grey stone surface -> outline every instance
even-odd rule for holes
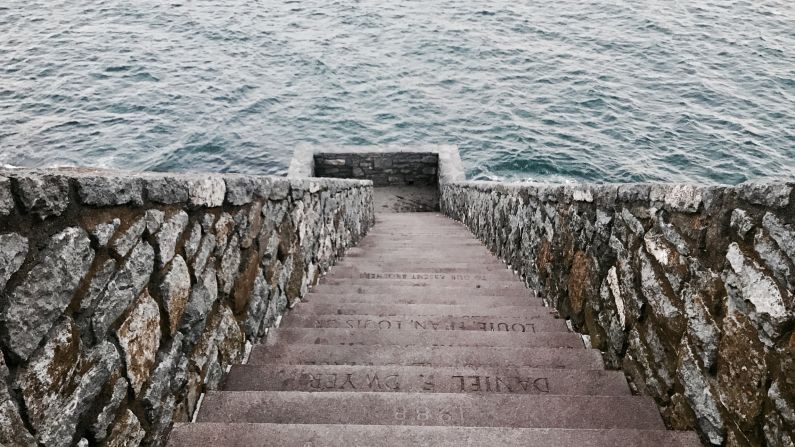
[[[90,429],[95,439],[102,441],[107,437],[109,429],[114,420],[123,400],[127,395],[129,384],[126,378],[119,376],[115,381],[111,389],[111,393],[107,401],[102,407],[99,413],[94,421],[92,421]]]
[[[91,333],[91,318],[94,310],[97,306],[99,299],[102,295],[111,280],[117,272],[117,265],[116,261],[112,259],[108,259],[97,269],[92,278],[87,291],[80,301],[76,323],[79,328],[84,341],[90,340],[89,336]]]
[[[182,257],[178,255],[173,260],[168,270],[164,276],[160,288],[160,295],[167,315],[170,334],[174,335],[184,312],[190,295],[191,283],[190,273],[187,265]]]
[[[752,220],[746,211],[741,209],[733,209],[731,217],[731,226],[737,233],[740,238],[744,238],[753,229],[754,225]]]
[[[15,208],[13,196],[11,189],[11,181],[6,177],[0,175],[0,216],[3,216],[11,214],[15,211]]]
[[[218,279],[219,287],[223,294],[229,295],[232,290],[240,266],[241,260],[240,246],[237,234],[233,234],[226,250],[223,254],[218,272]]]
[[[104,339],[110,326],[118,319],[142,291],[148,282],[154,266],[154,250],[148,243],[142,241],[134,249],[123,266],[109,282],[103,293],[98,299],[91,321],[92,331],[96,340]]]
[[[146,433],[138,419],[133,412],[127,409],[115,423],[111,432],[107,439],[105,440],[104,447],[120,447],[135,446],[139,445],[144,438]]]
[[[13,274],[17,272],[22,265],[27,255],[29,247],[27,238],[15,233],[9,233],[5,234],[0,234],[0,293],[4,290],[7,282]]]
[[[163,211],[156,209],[147,210],[145,215],[146,227],[147,232],[151,235],[156,234],[162,225],[164,221],[165,217],[165,213]]]
[[[56,320],[68,306],[80,281],[88,271],[94,257],[88,235],[83,229],[71,227],[66,229],[50,238],[45,249],[38,256],[38,261],[15,289],[7,292],[8,304],[3,316],[7,334],[4,338],[6,346],[22,359],[27,359]]]
[[[192,260],[198,251],[201,240],[202,232],[201,223],[196,222],[191,229],[190,234],[186,242],[184,247],[185,255],[188,260]]]
[[[37,446],[36,441],[25,426],[19,412],[19,408],[12,398],[7,386],[9,374],[4,357],[0,354],[0,445],[15,445],[28,447]]]
[[[159,347],[161,338],[160,323],[160,312],[156,301],[144,290],[133,305],[129,314],[116,331],[116,337],[122,350],[125,361],[127,377],[134,392],[137,396],[148,381],[152,369],[155,363],[155,357]]]
[[[768,212],[763,216],[763,226],[770,236],[787,255],[791,259],[794,264],[795,262],[795,227],[792,223],[786,224],[784,223],[773,214]]]
[[[101,223],[96,225],[90,233],[97,242],[98,246],[105,247],[109,242],[114,235],[116,231],[121,224],[121,219],[115,218],[109,222]]]
[[[134,221],[131,225],[113,240],[111,247],[118,256],[123,257],[127,256],[131,249],[137,245],[141,239],[143,233],[146,228],[146,221],[144,217],[140,217]]]
[[[156,236],[158,259],[160,267],[165,266],[174,256],[176,252],[176,244],[187,226],[189,218],[186,212],[180,211],[167,219]]]
[[[208,234],[203,238],[192,264],[194,275],[199,277],[204,271],[207,263],[216,247],[216,240],[215,236],[211,234]]]
[[[194,176],[188,181],[189,187],[189,203],[195,206],[218,207],[222,205],[226,194],[226,186],[223,178],[212,176],[204,177]]]
[[[314,177],[325,177],[351,178],[372,180],[375,186],[434,186],[438,184],[437,168],[439,164],[438,154],[432,153],[371,153],[361,152],[325,154],[321,152],[314,155]]]
[[[261,177],[247,176],[230,176],[225,178],[226,186],[226,202],[232,205],[244,205],[250,203],[256,198],[266,198],[269,196],[271,187],[269,179]]]
[[[19,386],[26,406],[28,419],[36,431],[37,442],[47,445],[70,445],[74,436],[78,421],[88,407],[82,403],[93,400],[99,393],[113,372],[120,364],[119,354],[111,343],[103,343],[86,353],[82,352],[75,328],[67,316],[54,327],[47,342],[36,353],[18,377]]]
[[[748,182],[737,186],[741,197],[753,204],[758,205],[762,205],[773,208],[781,208],[786,207],[789,203],[792,190],[792,183],[776,182]]]
[[[701,429],[707,436],[711,443],[720,445],[724,441],[725,427],[718,406],[717,399],[696,363],[696,360],[689,345],[685,342],[680,350],[683,355],[681,359],[677,374],[685,389],[685,395]]]
[[[21,174],[14,177],[15,190],[19,199],[26,211],[42,219],[61,215],[69,205],[69,183],[67,178],[59,175]]]
[[[164,204],[181,204],[188,203],[190,187],[189,183],[184,176],[177,176],[161,174],[161,175],[154,174],[142,177],[143,179],[148,199],[154,202]]]
[[[141,179],[137,177],[121,175],[86,175],[77,177],[77,187],[79,198],[83,204],[97,206],[105,206],[124,205],[129,204],[139,206],[143,204],[143,183]]]

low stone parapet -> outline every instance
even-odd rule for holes
[[[467,182],[455,182],[441,185],[441,208],[446,214],[465,223],[477,237],[524,276],[528,285],[536,290],[600,350],[609,366],[623,369],[637,392],[654,397],[670,429],[698,429],[704,441],[717,445],[792,445],[795,421],[795,183],[748,183],[736,187],[646,184],[611,185]]]
[[[371,181],[200,174],[140,174],[78,170],[0,170],[0,445],[70,445],[85,440],[98,445],[161,445],[173,421],[189,421],[204,391],[216,389],[230,366],[243,360],[247,346],[261,338],[350,245],[356,244],[374,222]]]

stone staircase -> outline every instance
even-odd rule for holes
[[[567,330],[567,326],[461,225],[437,213],[379,214],[375,228],[284,320],[281,328],[273,330],[264,344],[253,347],[248,364],[232,367],[222,391],[207,393],[194,424],[176,424],[168,442],[173,447],[205,445],[232,446],[498,446],[701,446],[695,433],[667,431],[652,399],[632,395],[621,371],[606,371],[599,351],[586,349],[580,336]]]

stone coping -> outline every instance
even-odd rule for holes
[[[439,183],[443,184],[466,180],[465,173],[457,145],[418,145],[414,146],[396,145],[362,146],[334,146],[302,145],[295,149],[288,173],[288,177],[302,178],[314,176],[314,158],[316,154],[363,154],[368,153],[375,154],[398,153],[427,153],[438,154],[439,160]]]

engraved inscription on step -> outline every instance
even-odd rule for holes
[[[389,374],[374,372],[302,372],[293,376],[281,377],[280,381],[285,384],[293,384],[294,389],[305,391],[375,391],[384,392],[395,391],[418,392],[488,393],[527,394],[550,394],[549,377],[535,377],[512,375],[442,375],[426,374],[412,375]]]
[[[528,322],[482,321],[417,320],[379,319],[338,319],[318,319],[313,321],[313,327],[319,328],[377,329],[386,330],[476,330],[494,332],[535,332],[534,324]]]
[[[395,279],[418,280],[447,280],[454,281],[471,280],[482,281],[487,279],[486,275],[468,274],[427,273],[375,273],[363,272],[359,274],[361,279]]]

